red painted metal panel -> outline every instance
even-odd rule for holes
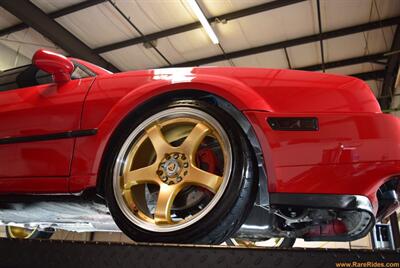
[[[390,115],[376,113],[340,114],[284,114],[254,111],[247,111],[246,115],[252,123],[263,147],[263,151],[268,172],[269,191],[274,192],[301,193],[356,194],[367,196],[372,200],[376,199],[376,190],[390,177],[400,174],[400,120]],[[295,117],[298,116],[316,116],[319,121],[319,131],[280,131],[272,130],[266,122],[268,117]]]
[[[33,136],[51,134],[80,129],[80,122],[82,109],[85,96],[94,78],[87,78],[80,80],[73,80],[65,83],[57,84],[48,84],[11,90],[0,92],[0,138]],[[72,158],[74,139],[60,140],[37,142],[30,142],[14,144],[4,144],[0,145],[0,177],[8,177],[69,176],[71,159]]]
[[[0,194],[17,194],[40,193],[48,194],[59,193],[68,193],[68,177],[36,177],[34,178],[4,178],[0,179]]]

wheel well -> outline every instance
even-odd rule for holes
[[[100,163],[99,173],[96,189],[99,196],[103,197],[105,192],[104,185],[104,179],[106,175],[105,164],[104,164],[107,160],[108,152],[116,141],[119,129],[123,128],[132,120],[134,120],[135,116],[145,110],[151,109],[167,101],[174,101],[186,99],[190,99],[201,100],[217,106],[235,118],[246,136],[251,146],[252,152],[257,160],[258,168],[258,192],[256,201],[258,204],[267,205],[269,204],[269,197],[267,187],[267,177],[261,147],[253,129],[251,125],[245,116],[239,110],[226,100],[218,96],[199,90],[181,90],[179,91],[170,92],[155,97],[143,103],[134,109],[125,117],[114,131],[109,140],[103,153],[102,159]]]

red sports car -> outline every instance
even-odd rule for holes
[[[352,77],[286,70],[247,68],[180,68],[133,71],[114,74],[90,63],[40,49],[33,57],[33,64],[0,73],[0,186],[1,198],[0,219],[2,225],[45,229],[50,227],[76,231],[121,230],[136,241],[186,243],[220,243],[231,237],[260,240],[272,237],[303,238],[307,240],[354,240],[367,234],[376,220],[382,219],[398,207],[400,163],[400,120],[382,113],[374,95],[364,82]]]

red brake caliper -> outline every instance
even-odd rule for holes
[[[214,151],[208,148],[203,148],[198,150],[196,157],[197,166],[202,168],[201,169],[214,174],[217,172],[217,163],[218,161]],[[205,193],[209,194],[208,190],[204,188],[200,189]]]
[[[217,163],[218,161],[214,151],[208,148],[203,148],[198,150],[196,157],[196,161],[199,167],[208,172],[215,174],[217,171]]]

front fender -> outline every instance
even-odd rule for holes
[[[269,111],[271,108],[263,97],[256,91],[238,80],[222,76],[201,74],[190,77],[190,81],[186,78],[179,81],[174,78],[163,77],[163,79],[157,79],[158,75],[153,75],[152,80],[145,77],[122,77],[116,80],[111,77],[107,79],[98,79],[90,92],[86,102],[82,120],[82,128],[86,129],[95,128],[102,128],[109,125],[118,125],[121,120],[131,111],[153,98],[169,92],[181,90],[196,90],[212,94],[226,100],[240,110],[258,110]],[[138,80],[142,80],[143,83],[137,86]]]
[[[85,101],[81,125],[81,129],[98,129],[97,136],[77,138],[71,174],[70,191],[75,192],[96,185],[96,178],[105,149],[112,134],[125,117],[139,107],[143,106],[151,99],[169,92],[192,90],[213,94],[227,101],[240,111],[249,109],[270,110],[268,103],[254,90],[238,80],[221,76],[208,74],[185,76],[180,80],[175,77],[158,75],[152,71],[146,71],[147,75],[142,72],[135,75],[124,74],[115,76],[99,77],[93,85]]]

